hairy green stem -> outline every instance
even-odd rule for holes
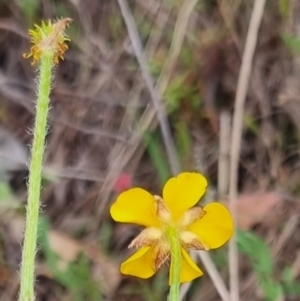
[[[181,248],[177,231],[174,228],[170,227],[167,232],[167,235],[170,243],[171,251],[171,257],[170,284],[171,284],[170,288],[170,292],[169,296],[168,301],[178,301],[179,299],[180,277],[182,260],[181,253]]]
[[[53,53],[46,52],[41,56],[38,85],[38,94],[36,108],[36,115],[33,134],[33,143],[31,153],[31,159],[29,173],[27,210],[24,242],[23,247],[21,268],[20,277],[21,275],[19,301],[35,301],[34,288],[35,275],[34,275],[38,225],[40,203],[41,177],[44,149],[45,141],[45,137],[47,133],[47,120],[49,105],[49,96],[51,88],[52,69],[54,64],[53,61]]]

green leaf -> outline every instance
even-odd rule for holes
[[[260,286],[263,290],[267,301],[275,301],[279,296],[283,295],[283,290],[281,284],[276,282],[273,275],[274,265],[272,257],[269,249],[265,241],[253,233],[239,230],[237,235],[238,247],[241,252],[248,256],[252,264],[254,270],[258,277]]]
[[[28,24],[32,25],[34,22],[36,15],[38,11],[39,4],[40,4],[39,0],[19,0],[17,3],[24,14],[27,20]]]
[[[271,278],[267,277],[263,278],[264,277],[258,277],[259,281],[259,283],[265,294],[266,301],[276,301],[279,297],[283,295],[283,290],[282,286],[278,283],[277,283]]]
[[[152,160],[154,165],[156,168],[161,183],[165,183],[170,176],[170,172],[168,162],[164,153],[161,146],[161,142],[158,136],[158,135],[147,133],[145,133],[143,137],[146,145],[146,147]]]
[[[255,119],[254,119],[252,115],[246,114],[245,115],[244,119],[245,127],[248,129],[256,135],[258,135],[260,131],[259,126]]]
[[[286,294],[293,296],[300,296],[300,287],[298,282],[295,278],[291,267],[285,267],[282,274],[282,279],[284,291],[286,292]]]
[[[184,84],[185,78],[185,76],[179,75],[181,76],[174,77],[170,83],[169,84],[165,94],[165,98],[167,105],[168,109],[172,112],[178,109],[180,105],[182,98],[188,94],[186,85]]]
[[[178,122],[176,125],[176,134],[175,132],[176,142],[177,148],[180,160],[181,160],[182,166],[185,166],[186,161],[188,160],[191,154],[192,148],[192,140],[189,129],[187,123],[183,122]]]
[[[271,275],[273,272],[273,260],[270,254],[269,248],[263,240],[254,234],[249,232],[239,230],[238,235],[238,246],[241,252],[247,255],[251,260],[253,264],[255,269],[259,274],[266,275]]]
[[[282,37],[283,40],[287,47],[292,51],[300,54],[300,39],[294,36],[288,35],[289,34],[284,34]]]
[[[290,0],[279,0],[279,3],[278,3],[280,15],[285,18],[287,17],[290,10]]]

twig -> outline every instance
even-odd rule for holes
[[[245,98],[247,94],[254,53],[257,42],[258,31],[260,26],[264,10],[265,0],[255,0],[248,31],[242,61],[238,82],[237,91],[235,100],[232,135],[231,151],[230,172],[229,194],[230,206],[231,211],[235,220],[237,216],[237,191],[238,169],[242,134]],[[231,301],[239,301],[239,286],[238,263],[238,253],[236,241],[236,234],[229,243],[229,260],[230,282],[230,296]]]
[[[200,252],[202,251],[198,252],[198,255],[206,269],[215,287],[223,301],[230,301],[230,296],[224,282],[215,266],[211,258],[207,252]]]
[[[219,147],[218,170],[218,196],[222,199],[226,195],[227,197],[228,193],[229,179],[228,179],[230,160],[229,161],[230,156],[231,134],[231,114],[227,111],[223,111],[220,115],[220,126],[219,143]]]
[[[126,0],[118,0],[119,5],[126,25],[133,49],[141,69],[142,75],[144,78],[147,87],[152,99],[154,108],[155,108],[161,130],[169,161],[171,169],[173,174],[177,174],[180,169],[179,164],[175,150],[175,145],[171,133],[168,121],[167,122],[166,116],[167,116],[165,107],[162,101],[160,96],[155,87],[149,70],[147,61],[143,51],[142,45],[135,22],[129,8]]]

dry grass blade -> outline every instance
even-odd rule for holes
[[[179,55],[186,32],[187,27],[190,16],[198,1],[199,0],[186,0],[183,4],[178,15],[175,26],[171,46],[165,63],[161,74],[158,81],[158,90],[162,96],[165,92],[169,83],[175,63]]]
[[[223,280],[215,266],[209,254],[205,252],[198,252],[199,256],[205,267],[215,287],[223,301],[230,301],[230,296],[228,291]]]
[[[236,13],[242,1],[241,0],[235,1],[231,1],[230,5],[227,0],[218,0],[218,4],[220,13],[228,30],[235,45],[235,46],[239,52],[239,54],[242,52],[240,48],[241,43],[240,42],[236,29],[234,28],[234,24],[236,16]]]
[[[230,161],[229,158],[230,158],[231,124],[231,117],[229,112],[225,111],[220,113],[220,132],[219,147],[218,170],[218,194],[222,199],[228,192],[228,186],[229,180],[228,178]]]
[[[257,42],[258,31],[261,23],[265,4],[265,0],[256,0],[254,4],[246,40],[238,82],[237,90],[234,109],[231,150],[229,194],[231,212],[236,220],[237,213],[237,192],[238,172],[238,168],[242,134],[245,98],[247,94],[254,53]],[[230,288],[230,293],[231,301],[239,301],[239,285],[238,262],[238,253],[235,235],[230,242],[229,249]]]
[[[163,137],[164,142],[168,156],[169,161],[172,171],[174,174],[178,173],[180,169],[178,161],[176,157],[175,147],[173,139],[170,130],[169,124],[166,118],[166,110],[161,98],[156,89],[148,67],[148,64],[143,50],[142,45],[135,22],[129,8],[126,0],[118,0],[119,5],[126,25],[131,42],[133,48],[137,59],[139,64],[146,84],[152,99],[159,123]]]

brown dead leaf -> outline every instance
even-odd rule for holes
[[[81,246],[78,242],[64,234],[59,232],[58,231],[50,230],[48,234],[49,243],[51,247],[52,251],[53,251],[60,256],[60,258],[65,260],[66,261],[70,262],[75,261],[78,256],[81,251],[82,253],[82,248]]]
[[[280,192],[274,191],[269,192],[260,192],[251,194],[249,193],[242,194],[238,197],[237,208],[237,213],[238,225],[241,229],[245,230],[249,230],[253,226],[258,223],[263,222],[270,214],[270,213],[274,214],[274,210],[283,200],[283,196]],[[228,207],[228,202],[222,202]]]
[[[63,259],[68,262],[74,261],[78,256],[81,252],[87,256],[94,264],[94,270],[93,274],[95,279],[99,280],[99,285],[101,286],[101,290],[108,296],[112,295],[119,284],[121,278],[120,277],[119,267],[112,261],[102,254],[99,249],[94,247],[88,246],[88,247],[81,244],[77,241],[71,238],[64,234],[57,231],[51,230],[49,233],[49,243],[52,250],[56,253]]]

